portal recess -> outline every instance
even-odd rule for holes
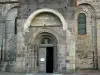
[[[54,68],[56,65],[56,60],[55,62],[56,58],[56,52],[55,54],[56,50],[56,45],[54,44],[52,39],[47,37],[43,38],[42,37],[40,44],[38,52],[38,63],[39,63],[38,67],[38,71],[44,73],[53,73],[56,68]]]

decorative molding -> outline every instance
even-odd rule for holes
[[[19,3],[18,1],[4,1],[0,2],[0,4],[8,4]]]
[[[68,30],[67,27],[67,23],[62,14],[61,14],[57,11],[52,9],[48,9],[44,8],[46,9],[41,9],[37,10],[31,14],[24,25],[24,32],[28,32],[29,31],[28,28],[30,25],[33,19],[39,14],[44,12],[48,12],[53,14],[59,17],[61,21],[63,26],[63,30]]]

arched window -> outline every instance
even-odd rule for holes
[[[84,13],[80,13],[78,16],[78,34],[86,34],[86,15]]]
[[[44,38],[41,40],[41,44],[53,44],[52,40],[48,38]]]
[[[17,34],[17,16],[15,19],[15,26],[14,31],[15,29],[15,34]]]

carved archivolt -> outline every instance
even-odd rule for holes
[[[40,29],[39,30],[35,32],[36,33],[30,36],[32,37],[29,37],[29,39],[28,43],[33,43],[33,40],[35,44],[39,42],[36,42],[40,40],[40,38],[44,35],[48,35],[46,36],[51,37],[55,39],[56,41],[57,43],[57,41],[60,37],[59,38],[57,32],[51,29],[42,28]]]
[[[67,27],[67,23],[62,14],[61,15],[58,11],[51,9],[40,9],[38,10],[37,10],[31,14],[24,25],[24,32],[28,32],[29,31],[28,28],[30,25],[33,19],[39,14],[45,12],[51,13],[55,15],[61,20],[63,28],[63,30],[67,30],[68,31]]]

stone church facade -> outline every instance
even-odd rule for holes
[[[57,73],[61,73],[74,72],[75,70],[82,69],[100,69],[100,40],[99,41],[100,34],[99,36],[100,28],[99,24],[100,18],[100,11],[99,9],[100,5],[100,1],[98,0],[1,0],[0,3],[0,55],[0,70],[2,71],[17,72],[28,72]]]

